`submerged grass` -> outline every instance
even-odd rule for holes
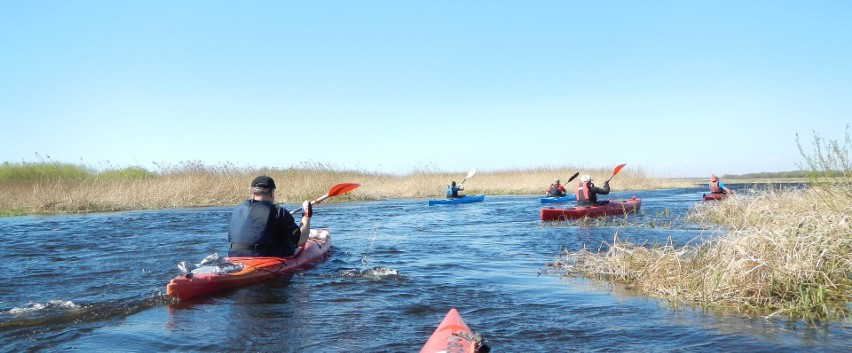
[[[241,167],[230,163],[209,166],[199,162],[188,161],[174,165],[159,165],[156,173],[139,167],[112,169],[98,172],[84,166],[50,162],[13,164],[5,163],[0,167],[0,215],[12,215],[69,212],[86,212],[233,205],[249,197],[248,183],[257,175],[265,174],[274,178],[279,186],[276,201],[284,203],[294,203],[318,197],[326,193],[332,185],[344,182],[361,183],[361,187],[347,194],[329,200],[327,202],[376,200],[394,198],[420,198],[443,197],[443,189],[452,179],[460,183],[468,171],[454,173],[419,169],[403,175],[347,170],[320,163],[303,163],[286,169]],[[482,193],[491,195],[532,194],[543,194],[546,187],[556,178],[566,179],[576,172],[587,173],[598,179],[608,178],[612,170],[602,169],[585,170],[573,167],[480,171],[464,183],[465,193],[470,195]],[[651,179],[641,168],[627,169],[619,173],[618,178],[611,183],[615,190],[628,190],[693,186],[693,182]]]

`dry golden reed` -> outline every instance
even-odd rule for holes
[[[276,202],[294,203],[324,195],[334,184],[347,182],[360,183],[361,187],[345,195],[331,199],[327,202],[377,200],[393,198],[422,198],[443,197],[444,187],[454,180],[460,183],[469,171],[451,172],[416,170],[406,174],[396,174],[346,170],[319,163],[305,163],[286,169],[250,168],[226,164],[211,166],[196,162],[185,162],[174,166],[159,165],[161,171],[138,176],[100,178],[96,176],[87,178],[45,178],[0,182],[0,213],[13,214],[108,211],[233,205],[249,197],[249,182],[256,176],[264,174],[273,177],[277,182]],[[610,176],[613,170],[604,168],[587,170],[572,167],[479,171],[464,182],[465,194],[509,195],[514,194],[541,194],[558,177],[564,182],[576,172],[590,175],[601,182]],[[651,179],[641,168],[628,167],[620,172],[611,183],[613,190],[628,190],[693,186],[692,182]]]
[[[724,201],[699,204],[688,215],[687,220],[720,224],[723,234],[684,247],[675,247],[670,243],[652,247],[635,245],[616,236],[606,251],[593,252],[586,250],[565,253],[555,266],[573,273],[624,283],[641,291],[670,301],[728,308],[769,316],[783,315],[808,319],[843,319],[849,317],[848,304],[852,298],[852,200],[848,190],[808,188],[803,190],[767,191],[754,197],[734,196]]]

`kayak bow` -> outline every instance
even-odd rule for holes
[[[420,353],[448,353],[452,352],[465,353],[486,353],[490,352],[490,347],[484,344],[480,335],[473,333],[465,323],[456,309],[452,308],[441,322],[422,348]]]

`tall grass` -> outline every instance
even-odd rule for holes
[[[137,167],[96,171],[86,167],[45,162],[17,164],[4,163],[0,178],[0,215],[12,215],[32,213],[80,212],[232,205],[248,198],[249,183],[255,176],[263,174],[273,177],[277,182],[276,202],[293,203],[318,197],[326,193],[332,185],[344,182],[361,183],[361,187],[345,195],[331,199],[327,202],[400,198],[418,198],[443,197],[444,186],[453,180],[460,182],[468,171],[448,172],[420,168],[403,175],[340,169],[332,165],[317,163],[301,163],[286,169],[241,167],[231,163],[209,165],[196,161],[188,161],[172,165],[158,163],[156,172]],[[480,171],[464,183],[465,194],[543,194],[546,187],[556,178],[566,179],[578,170],[589,174],[598,179],[608,178],[612,170],[602,169],[583,170],[575,167],[554,168],[522,170]],[[625,168],[611,184],[614,190],[632,190],[659,187],[692,186],[692,182],[656,180],[651,178],[640,168]]]
[[[754,197],[736,195],[721,202],[699,204],[690,211],[686,220],[719,225],[719,235],[677,248],[671,244],[640,246],[621,239],[617,233],[605,250],[568,252],[554,265],[571,273],[622,283],[671,302],[697,304],[709,307],[723,307],[768,316],[782,315],[809,320],[848,318],[852,296],[852,198],[850,191],[848,156],[849,134],[844,145],[815,138],[815,155],[802,154],[813,170],[814,179],[808,187],[798,190],[765,191]],[[844,167],[842,170],[821,171],[817,169]]]

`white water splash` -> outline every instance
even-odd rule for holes
[[[364,278],[373,280],[394,279],[405,279],[406,276],[399,274],[397,270],[391,268],[385,267],[375,267],[370,269],[360,270],[346,270],[341,272],[341,276]]]
[[[46,303],[30,303],[25,307],[19,307],[11,309],[8,312],[9,314],[16,315],[24,314],[38,311],[54,309],[69,309],[74,310],[82,308],[71,301],[52,300]]]
[[[243,269],[243,264],[237,264],[229,262],[219,257],[218,253],[214,253],[207,256],[198,263],[196,264],[188,264],[184,261],[179,262],[177,266],[180,271],[181,275],[185,275],[189,273],[210,273],[221,274],[237,272]]]
[[[341,272],[341,276],[365,278],[373,280],[390,279],[403,279],[406,277],[399,274],[397,270],[391,268],[378,266],[377,267],[369,268],[370,260],[370,254],[374,247],[377,237],[377,230],[373,228],[369,246],[366,252],[362,254],[361,261],[361,270],[351,269],[353,270],[346,270]]]
[[[366,269],[369,264],[370,257],[370,253],[374,247],[375,241],[377,237],[377,232],[374,228],[373,230],[369,247],[367,251],[363,255],[362,253],[361,265],[362,269]]]

